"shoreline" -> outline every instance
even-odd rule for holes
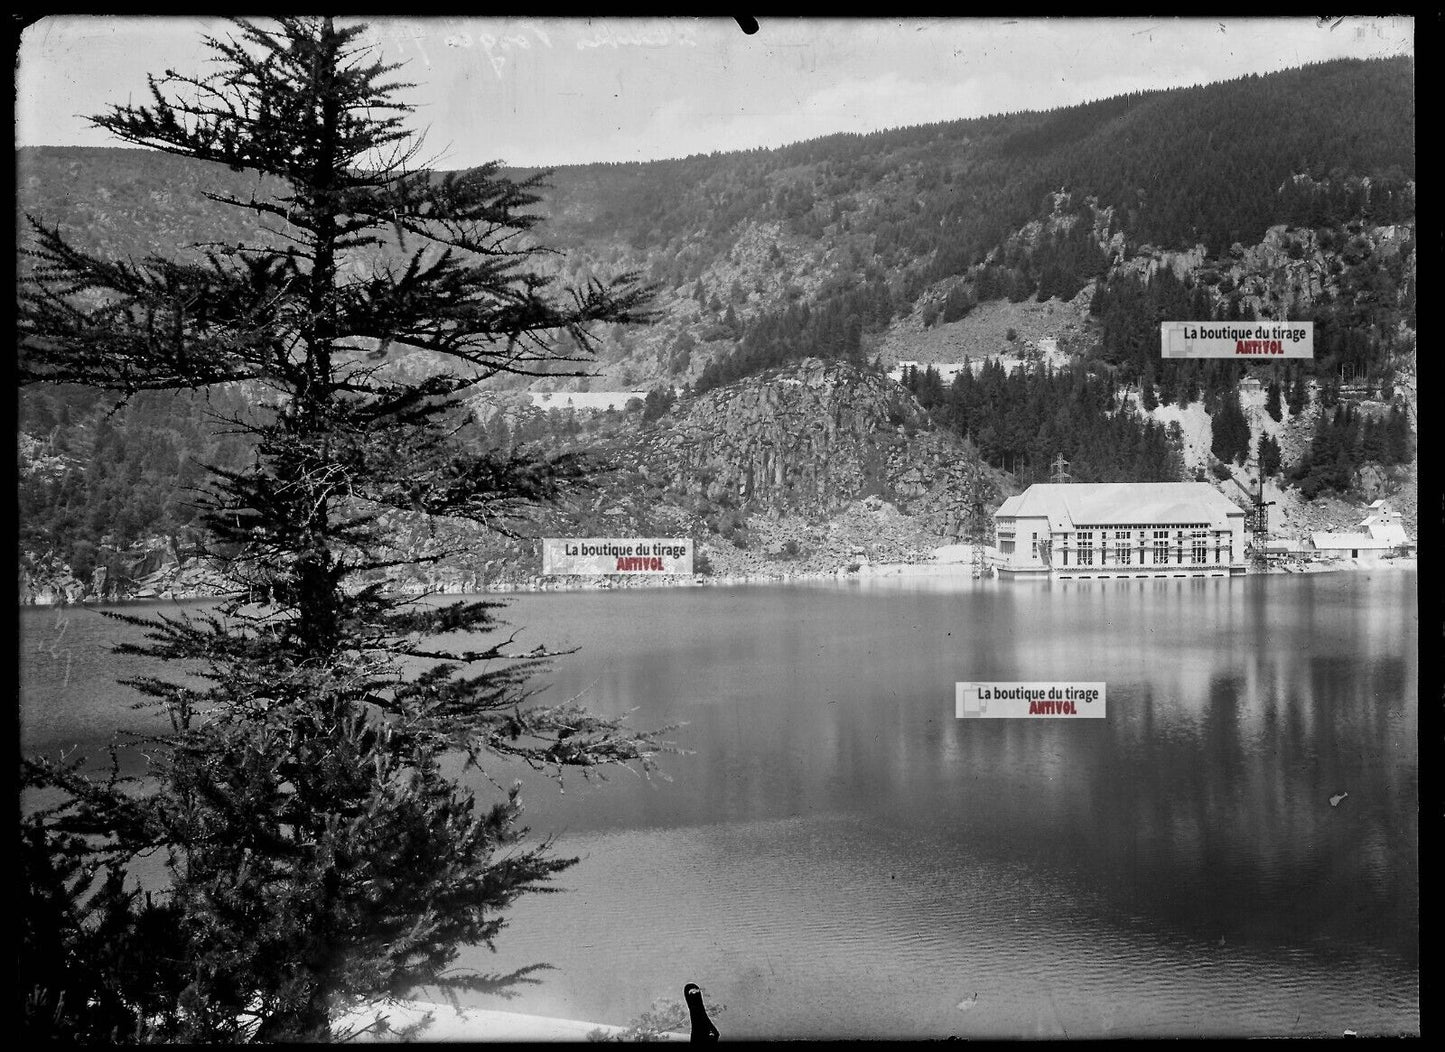
[[[621,1039],[627,1028],[619,1025],[420,1001],[405,1000],[378,1003],[352,1010],[336,1020],[333,1029],[365,1027],[379,1016],[387,1021],[391,1030],[379,1032],[370,1031],[351,1036],[348,1041],[355,1043],[510,1041],[589,1041],[589,1035],[599,1031],[606,1039]],[[432,1019],[412,1037],[399,1037],[394,1031],[420,1023],[429,1013]],[[681,1033],[669,1032],[651,1036],[654,1041],[687,1041],[689,1036]]]
[[[659,588],[706,588],[870,580],[906,577],[996,579],[992,570],[978,575],[971,561],[960,561],[866,564],[855,570],[792,572],[780,571],[703,575],[658,574],[630,577],[576,575],[549,580],[538,578],[525,582],[508,582],[470,587],[443,587],[429,592],[421,589],[398,590],[397,596],[452,595],[515,595],[554,592],[602,591]],[[1284,575],[1418,570],[1418,555],[1378,561],[1343,559],[1314,561],[1299,565],[1281,564],[1250,570],[1242,576]],[[105,606],[164,601],[187,602],[220,598],[224,592],[186,592],[157,595],[73,599],[56,598],[21,601],[18,606],[50,608]]]
[[[543,592],[622,590],[637,588],[721,587],[839,581],[856,581],[907,577],[1001,579],[993,570],[975,575],[973,564],[963,562],[918,562],[914,563],[879,563],[852,571],[845,570],[791,573],[772,572],[683,577],[676,575],[659,575],[649,578],[627,578],[624,584],[609,577],[488,586],[475,593],[461,592],[454,594],[527,594]],[[1249,570],[1244,576],[1284,575],[1418,570],[1418,557],[1413,556],[1371,563],[1350,559],[1313,562],[1300,567],[1273,566]]]

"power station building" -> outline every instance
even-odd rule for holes
[[[1035,484],[1021,494],[1007,498],[994,515],[996,545],[1002,557],[997,566],[1000,575],[1070,579],[1224,577],[1246,573],[1245,511],[1206,482],[1173,483]]]

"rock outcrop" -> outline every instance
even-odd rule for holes
[[[173,539],[156,537],[120,550],[103,544],[95,553],[95,564],[88,574],[80,575],[53,553],[21,553],[19,574],[19,602],[23,605],[46,605],[153,598],[187,598],[217,594],[225,589],[224,579],[208,560],[197,557],[182,557]]]
[[[1209,259],[1202,244],[1185,251],[1167,251],[1144,244],[1133,257],[1116,264],[1116,272],[1132,270],[1147,278],[1166,267],[1182,280],[1188,275],[1209,289],[1218,304],[1237,293],[1240,309],[1262,317],[1279,317],[1293,310],[1306,309],[1341,296],[1345,265],[1375,256],[1386,259],[1400,255],[1403,246],[1414,238],[1414,225],[1356,226],[1342,234],[1325,230],[1323,234],[1339,243],[1321,243],[1322,231],[1279,225],[1268,228],[1261,242],[1248,246],[1237,243],[1221,259]],[[1405,281],[1414,285],[1414,262],[1412,257]]]
[[[996,505],[998,499],[991,475],[968,445],[934,430],[928,415],[905,389],[885,376],[842,362],[805,359],[800,364],[718,389],[697,400],[652,439],[655,458],[669,465],[670,488],[691,500],[774,514],[795,513],[814,520],[826,519],[865,497],[880,496],[908,514],[928,516],[937,535],[957,535],[972,504]]]

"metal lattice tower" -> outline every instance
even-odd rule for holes
[[[1066,483],[1070,481],[1071,475],[1065,470],[1070,462],[1064,459],[1060,452],[1055,458],[1051,465],[1053,469],[1051,480],[1055,483]]]
[[[983,549],[992,539],[991,531],[992,521],[987,511],[986,497],[987,487],[982,473],[976,469],[968,472],[961,497],[955,505],[960,513],[957,520],[956,537],[967,540],[973,547],[973,576],[978,577],[987,575],[990,571]]]
[[[1246,511],[1245,527],[1250,536],[1250,542],[1253,558],[1256,563],[1265,562],[1266,546],[1269,536],[1267,508],[1276,502],[1263,500],[1263,474],[1260,472],[1257,492],[1251,505]]]

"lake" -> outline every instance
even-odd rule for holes
[[[488,1007],[622,1024],[691,981],[704,987],[722,1038],[808,1036],[927,1037],[1419,1033],[1417,574],[1385,571],[1220,580],[1016,582],[928,579],[519,595],[508,612],[519,646],[579,647],[556,664],[546,700],[572,696],[645,727],[682,723],[670,736],[690,753],[663,759],[664,778],[615,773],[603,784],[524,778],[527,823],[582,860],[557,881],[567,893],[523,898],[493,953],[469,949],[461,962],[492,972],[544,960],[555,967],[511,1001],[477,1000]],[[22,740],[27,750],[99,749],[116,730],[157,725],[112,678],[147,670],[105,651],[104,642],[137,633],[85,609],[22,609]],[[1108,718],[1086,720],[956,720],[955,681],[1106,682]]]

